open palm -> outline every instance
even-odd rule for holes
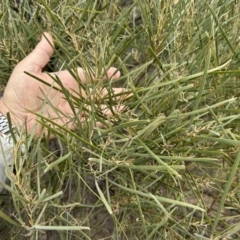
[[[32,52],[16,66],[11,76],[4,92],[3,96],[0,100],[0,110],[5,117],[8,111],[9,112],[13,123],[18,127],[26,126],[29,132],[35,126],[34,134],[40,134],[42,130],[41,124],[37,124],[36,119],[38,114],[55,121],[58,125],[64,125],[70,128],[74,129],[74,124],[68,123],[70,118],[74,115],[72,110],[61,91],[55,90],[60,88],[53,79],[56,75],[60,80],[65,88],[74,95],[80,92],[83,97],[87,97],[85,92],[79,88],[79,84],[67,70],[56,73],[46,73],[42,71],[43,68],[48,62],[53,53],[53,40],[49,33],[45,33],[41,40]],[[115,68],[110,68],[107,72],[106,80],[107,78],[115,79],[119,78],[120,74]],[[79,78],[84,84],[86,81],[86,77],[82,68],[78,68],[77,70]],[[113,90],[115,94],[122,92],[123,88],[115,88]],[[88,115],[79,113],[80,121]],[[36,80],[37,77],[48,84],[45,84],[40,81]],[[28,75],[26,72],[36,77],[35,78]],[[111,110],[107,114],[111,115]],[[58,109],[57,113],[55,109]],[[60,116],[59,113],[63,113]]]

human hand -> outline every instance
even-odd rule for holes
[[[74,114],[68,102],[61,91],[56,90],[56,88],[61,89],[53,79],[56,75],[61,80],[62,84],[69,92],[75,96],[78,93],[85,98],[88,97],[83,89],[79,89],[79,84],[67,70],[56,73],[47,73],[42,71],[43,68],[48,62],[53,53],[53,40],[49,33],[45,33],[41,40],[32,52],[15,67],[5,89],[3,97],[0,100],[0,112],[6,116],[8,111],[10,114],[12,123],[19,128],[25,126],[30,134],[34,127],[34,134],[40,135],[42,131],[42,127],[41,124],[37,124],[37,115],[41,115],[45,118],[52,120],[58,125],[64,126],[74,130],[75,124],[68,122],[74,115]],[[114,68],[110,68],[107,72],[106,79],[118,79],[121,73]],[[83,84],[87,82],[87,77],[82,68],[78,68],[77,71],[79,78]],[[80,121],[86,120],[88,114],[84,113],[80,113],[79,116]],[[114,95],[120,93],[124,90],[121,88],[113,88]],[[47,85],[26,74],[26,72],[47,83]],[[112,115],[112,111],[106,109],[105,114]],[[52,103],[50,105],[43,102],[46,99]],[[59,109],[58,113],[53,109]],[[123,106],[117,108],[121,110]],[[54,88],[49,86],[54,86]]]

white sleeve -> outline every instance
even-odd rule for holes
[[[14,150],[13,152],[14,145],[12,139],[9,142],[9,138],[5,137],[0,135],[0,182],[5,182],[7,178],[6,176],[5,169],[6,171],[6,166],[11,166],[13,165],[14,157]],[[3,188],[0,183],[0,192],[1,192]]]

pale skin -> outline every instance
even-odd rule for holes
[[[77,95],[76,91],[79,91],[84,98],[88,98],[87,94],[81,89],[79,89],[79,84],[67,70],[55,73],[49,73],[43,72],[43,68],[49,61],[53,53],[53,39],[49,33],[44,33],[41,40],[30,54],[19,63],[17,64],[12,73],[4,92],[3,96],[0,100],[0,112],[5,116],[10,113],[12,123],[21,130],[23,126],[27,127],[26,131],[30,132],[34,130],[34,134],[39,135],[42,133],[42,126],[36,122],[38,114],[42,115],[47,118],[53,120],[57,125],[66,126],[73,130],[76,128],[75,124],[69,123],[69,118],[65,115],[72,117],[74,116],[71,108],[61,92],[52,88],[30,76],[26,74],[26,72],[31,74],[51,85],[58,87],[49,74],[53,77],[57,75],[66,89],[75,96]],[[120,72],[114,68],[110,68],[107,72],[105,78],[107,82],[108,79],[117,80],[120,76]],[[78,68],[77,70],[79,78],[85,84],[88,80],[82,68]],[[46,99],[46,95],[49,102],[61,112],[65,114],[60,116],[48,105],[43,103],[43,99]],[[77,108],[76,110],[79,114],[80,121],[87,120],[87,113],[79,113]],[[113,91],[116,94],[123,92],[124,88],[114,88]],[[109,116],[113,115],[111,110],[105,110],[105,114]],[[123,106],[119,105],[117,109],[121,111]]]

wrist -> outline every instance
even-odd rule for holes
[[[3,97],[1,97],[0,100],[0,112],[3,116],[7,117],[7,112],[9,112],[5,106],[3,102]]]
[[[15,129],[19,132],[23,132],[27,131],[28,134],[36,135],[38,136],[40,135],[42,131],[42,127],[35,119],[34,114],[30,115],[32,114],[23,113],[19,112],[17,107],[13,107],[11,108],[7,107],[7,106],[4,101],[4,97],[3,96],[0,100],[0,112],[6,119],[9,112],[11,123],[11,125],[15,127]]]
[[[10,132],[10,128],[9,123],[7,117],[7,113],[10,113],[11,121],[12,128],[15,124],[15,122],[12,117],[11,113],[6,107],[3,102],[2,97],[0,100],[0,133],[4,134],[8,134]]]
[[[11,124],[9,124],[9,122],[7,118],[7,113],[11,113],[10,112],[4,105],[1,97],[0,102],[0,132],[1,142],[4,141],[5,141],[5,145],[8,144],[13,145],[19,138],[19,133],[14,124],[15,124],[12,120],[11,116],[10,115]],[[22,144],[21,149],[22,152],[26,151],[25,150],[25,148]]]

